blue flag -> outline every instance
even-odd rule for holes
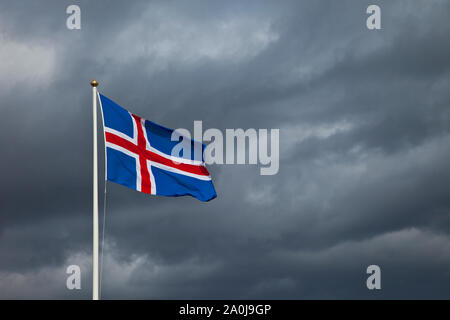
[[[117,183],[135,190],[149,194],[165,196],[179,196],[190,195],[202,201],[209,201],[217,196],[209,173],[205,165],[203,155],[204,145],[189,138],[191,146],[190,151],[200,147],[201,153],[201,159],[195,159],[196,152],[188,152],[191,154],[183,154],[183,148],[177,156],[172,155],[172,150],[180,141],[172,141],[173,129],[166,128],[150,121],[134,115],[103,95],[99,94],[101,107],[103,115],[106,153],[107,180]],[[185,141],[187,137],[180,137]]]

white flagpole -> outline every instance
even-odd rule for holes
[[[93,283],[92,300],[99,300],[99,253],[98,251],[99,247],[98,240],[99,242],[98,213],[98,170],[97,147],[97,89],[98,83],[95,79],[90,82],[92,87],[93,97],[92,102],[93,100]]]

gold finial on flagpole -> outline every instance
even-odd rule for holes
[[[92,87],[97,87],[98,86],[98,82],[94,79],[93,79],[90,84],[91,84]]]

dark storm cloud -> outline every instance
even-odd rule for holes
[[[176,2],[156,1],[77,1],[82,10],[82,30],[70,31],[65,28],[65,8],[73,2],[47,1],[28,3],[17,1],[0,4],[0,18],[2,71],[0,76],[2,169],[0,231],[0,298],[86,298],[90,297],[91,210],[91,99],[89,81],[95,76],[100,82],[100,91],[137,114],[167,126],[192,129],[193,120],[204,120],[203,128],[281,128],[280,171],[276,176],[260,176],[257,166],[210,166],[219,198],[205,204],[190,198],[153,198],[109,183],[103,297],[117,298],[449,298],[447,270],[450,266],[448,171],[450,80],[448,1],[430,1],[419,5],[406,1],[381,1],[383,30],[369,32],[365,26],[367,2],[355,1]],[[80,264],[84,273],[81,293],[65,290],[65,268],[70,264]],[[365,268],[372,263],[382,267],[383,289],[375,294],[365,289]]]

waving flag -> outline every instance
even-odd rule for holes
[[[194,159],[194,151],[191,155],[171,156],[172,150],[180,141],[171,141],[173,130],[144,119],[131,113],[103,95],[99,94],[101,108],[103,113],[106,154],[107,180],[117,183],[135,190],[149,194],[165,196],[179,196],[190,195],[202,201],[209,201],[217,196],[209,173],[203,159]],[[191,139],[191,151],[199,147],[203,151],[204,145]]]

